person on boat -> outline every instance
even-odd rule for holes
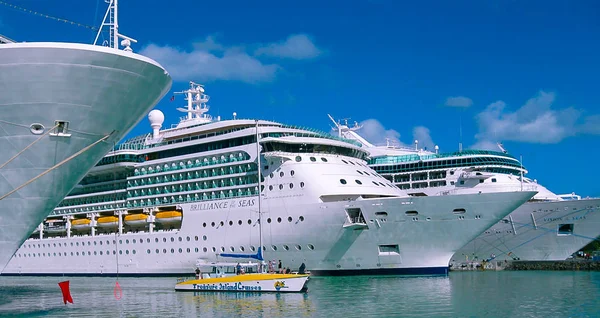
[[[284,270],[285,274],[290,274],[291,273],[291,269],[289,267],[285,268],[285,272]]]
[[[283,261],[279,260],[278,265],[278,273],[283,273],[282,268],[282,262]]]
[[[237,262],[236,269],[236,275],[242,274],[241,273],[241,265],[238,263]]]
[[[195,271],[196,279],[201,279],[201,270],[197,267]]]
[[[269,260],[268,263],[268,273],[273,273],[274,268],[274,264],[273,261]]]
[[[305,269],[306,267],[304,261],[300,266],[298,272],[298,274],[305,274]]]

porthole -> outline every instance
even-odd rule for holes
[[[292,217],[288,217],[288,222],[292,222],[293,218],[292,220]]]
[[[267,223],[271,223],[271,218],[268,218],[267,221]]]
[[[246,249],[242,246],[239,247],[241,248],[239,248],[241,252],[244,252],[245,250]]]
[[[211,222],[211,226],[214,227],[215,226],[215,222]]]
[[[341,184],[347,184],[347,181],[345,179],[341,179],[339,180]]]
[[[196,246],[195,251],[197,254],[199,250]]]
[[[252,222],[249,218],[247,222],[249,226],[250,224],[251,226]]]
[[[233,225],[233,221],[229,220],[231,221],[228,222],[231,227]]]
[[[277,251],[277,246],[273,245],[271,247],[273,251]]]
[[[295,159],[296,162],[300,162],[302,160],[301,156],[296,156]]]
[[[192,240],[191,239],[188,235],[186,238],[186,239],[188,242]]]
[[[182,248],[179,248],[178,251],[180,253],[182,253]]]
[[[167,241],[166,238],[163,238],[163,242],[166,242]]]
[[[302,216],[300,216],[299,219],[301,222],[304,221],[304,217]]]
[[[230,246],[230,251],[232,252],[236,251],[235,250],[233,246]]]
[[[284,189],[283,188],[283,184],[280,184],[279,187],[280,190]]]
[[[251,245],[250,248],[251,251],[254,252],[256,251],[256,247]]]
[[[281,223],[282,220],[281,217],[278,217],[277,220],[278,223]]]
[[[208,249],[205,247],[203,248],[203,252],[205,252],[206,253]]]
[[[148,243],[150,243],[150,239],[148,237],[146,241]]]
[[[133,239],[132,242],[134,245],[136,243],[136,239]]]
[[[269,176],[271,177],[269,178],[271,178],[275,177],[274,176],[273,172],[272,174],[271,172]]]
[[[34,123],[30,125],[30,130],[32,134],[36,135],[40,135],[44,133],[45,128],[42,124],[38,123]]]
[[[300,250],[303,248],[299,245],[294,246],[296,247],[296,249],[300,251]]]
[[[172,255],[175,251],[174,248],[172,248],[171,251]]]
[[[312,162],[316,162],[316,158],[314,157],[310,157],[310,161]]]
[[[155,238],[155,242],[158,243],[159,241],[159,239],[157,238]]]
[[[307,246],[310,250],[314,250],[314,245],[310,244],[307,245]]]
[[[293,187],[293,183],[290,183],[289,186],[290,189],[294,188]]]
[[[174,237],[171,237],[170,241],[171,239],[171,242],[173,242],[175,241]]]
[[[150,254],[151,252],[151,250],[149,249],[147,249],[147,254]]]
[[[284,176],[284,172],[282,170],[280,173],[280,177],[283,177]]]
[[[203,241],[206,241],[207,240],[207,236],[205,235],[203,235]]]
[[[126,250],[126,254],[128,255],[129,254],[129,250]]]
[[[321,160],[324,162],[326,162],[329,161],[325,158],[321,157]]]
[[[225,252],[225,248],[223,247],[220,248],[221,252]]]
[[[342,161],[343,163],[348,164],[348,162],[342,159]]]
[[[290,173],[291,176],[294,176],[295,175],[295,171],[293,170],[291,170]]]
[[[300,187],[303,188],[304,186],[304,182],[300,182]]]
[[[203,223],[203,227],[206,227],[208,225],[205,223]]]
[[[271,185],[269,185],[269,190],[272,191],[273,190],[273,186]]]
[[[220,226],[223,226],[224,224],[224,222],[222,220],[220,223]]]
[[[284,250],[287,250],[285,251],[289,250],[289,246],[287,245],[283,245]]]
[[[238,225],[242,225],[242,221],[240,220],[238,220]]]
[[[358,180],[355,180],[356,183],[360,185],[362,185],[362,182],[361,181],[357,179]]]

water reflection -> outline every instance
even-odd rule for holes
[[[123,299],[116,299],[114,294],[115,278],[57,277],[0,277],[0,315],[80,317],[238,317],[341,317],[346,318],[371,316],[394,317],[496,317],[514,316],[541,317],[559,317],[600,316],[600,306],[596,296],[600,294],[600,272],[466,272],[462,273],[451,273],[449,277],[348,277],[312,278],[309,284],[309,292],[305,294],[174,292],[175,278],[120,278],[119,282],[123,292]],[[71,280],[71,292],[75,304],[63,305],[58,281]]]

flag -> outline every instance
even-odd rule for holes
[[[173,95],[170,99],[170,101],[174,101],[175,99],[175,95]]]
[[[67,302],[73,303],[73,300],[70,293],[69,286],[69,281],[62,281],[64,282],[59,282],[58,284],[61,289],[64,303],[66,306]]]

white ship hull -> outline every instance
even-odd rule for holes
[[[550,202],[530,202],[523,204],[502,221],[493,226],[461,249],[452,257],[453,263],[460,263],[470,261],[480,261],[492,258],[499,261],[508,260],[546,261],[557,260],[564,260],[591,242],[600,235],[600,199],[584,199]]]
[[[171,85],[171,78],[163,68],[151,59],[132,53],[105,47],[79,44],[55,43],[16,43],[0,45],[0,142],[0,165],[4,163],[38,139],[47,130],[55,126],[55,120],[68,122],[68,136],[45,136],[7,165],[0,169],[0,197],[8,193],[105,136],[110,137],[7,197],[0,200],[0,272],[18,248],[52,210],[102,157],[165,95]],[[41,134],[34,134],[30,129],[31,124],[41,124],[45,128]]]
[[[264,198],[262,209],[264,254],[266,259],[281,260],[284,267],[295,269],[303,262],[312,275],[395,274],[447,274],[450,258],[456,251],[524,202],[533,196],[534,192],[515,192],[429,197],[386,198],[322,203],[311,203],[310,196],[300,193],[286,200]],[[118,269],[119,275],[172,275],[191,274],[199,257],[208,261],[237,261],[217,256],[218,253],[251,253],[259,244],[259,232],[257,224],[257,196],[222,200],[182,204],[183,220],[180,230],[82,236],[27,240],[9,263],[3,274],[20,275],[115,275]],[[345,208],[360,208],[366,221],[364,225],[349,223]],[[467,212],[457,216],[452,210],[459,207]],[[418,217],[407,215],[405,211],[419,211]],[[389,247],[382,250],[381,244]]]

